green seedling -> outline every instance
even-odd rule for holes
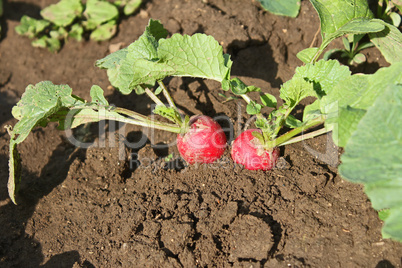
[[[118,9],[123,10],[124,15],[129,15],[135,12],[139,7],[142,1],[138,0],[125,1],[121,1],[113,3],[103,0],[89,0],[84,4],[79,0],[62,0],[56,4],[51,5],[45,8],[40,12],[42,19],[35,19],[25,15],[21,19],[21,24],[14,28],[18,34],[29,37],[32,41],[32,45],[36,47],[48,48],[51,52],[55,52],[59,50],[64,42],[71,38],[81,41],[87,34],[91,40],[99,41],[108,40],[114,36],[117,30],[117,26],[121,13]]]
[[[166,162],[170,162],[172,159],[173,161],[174,155],[172,152],[171,154],[170,154],[164,158],[165,163]]]
[[[238,99],[237,97],[233,96],[226,96],[225,94],[219,93],[218,94],[219,96],[223,98],[225,98],[223,99],[225,100],[220,103],[225,103],[230,101]]]
[[[380,51],[386,60],[390,63],[402,61],[402,35],[398,28],[380,19],[376,19],[370,10],[366,0],[349,1],[343,0],[332,1],[328,0],[310,0],[319,15],[321,24],[321,33],[322,41],[319,47],[313,47],[303,50],[296,55],[303,63],[312,63],[316,62],[324,51],[333,40],[344,35],[360,35],[368,34],[370,40]]]
[[[325,53],[323,57],[326,60],[330,59],[335,53],[340,53],[340,57],[347,59],[347,65],[353,65],[354,63],[359,64],[366,62],[366,56],[360,52],[365,49],[375,45],[370,42],[360,42],[365,35],[363,34],[351,34],[346,37],[342,37],[343,44],[345,49],[333,49]]]
[[[395,27],[399,27],[401,23],[401,19],[402,7],[402,2],[399,0],[380,0],[378,1],[377,14],[377,18],[379,18],[389,23],[392,23]]]

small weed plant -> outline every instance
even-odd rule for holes
[[[262,89],[246,84],[237,77],[231,77],[232,61],[213,37],[202,34],[187,35],[173,34],[170,38],[160,21],[151,20],[140,38],[132,44],[97,61],[96,66],[107,70],[110,83],[123,94],[147,94],[155,103],[154,113],[166,118],[170,123],[159,121],[133,111],[109,105],[100,86],[92,86],[90,93],[92,100],[86,101],[72,93],[72,89],[66,85],[55,85],[48,81],[28,86],[21,99],[12,111],[14,117],[19,120],[13,128],[9,127],[10,141],[10,174],[8,186],[10,196],[14,203],[20,181],[21,169],[17,147],[36,126],[45,126],[50,122],[59,122],[59,129],[69,129],[87,123],[108,119],[177,133],[177,143],[180,154],[189,163],[211,163],[222,156],[226,146],[226,139],[220,126],[212,119],[202,114],[191,118],[178,110],[163,80],[172,76],[201,78],[218,81],[225,93],[237,98],[242,98],[247,104],[247,113],[255,118],[255,126],[243,132],[236,138],[231,146],[232,160],[250,170],[269,170],[275,166],[279,153],[278,147],[311,138],[332,131],[334,143],[344,148],[339,172],[345,179],[362,184],[375,209],[380,211],[384,221],[383,232],[384,237],[402,241],[402,157],[402,59],[402,35],[396,27],[382,20],[374,19],[365,0],[344,1],[310,0],[320,16],[321,24],[322,45],[301,51],[298,55],[304,64],[296,69],[293,78],[283,84],[280,89],[280,101]],[[371,41],[382,53],[391,66],[379,69],[375,74],[352,74],[348,67],[335,60],[318,59],[330,42],[336,38],[346,35],[358,35],[369,34]],[[316,99],[309,105],[305,106],[302,118],[298,119],[294,116],[294,108],[306,97]],[[158,94],[163,94],[169,104],[163,104]],[[258,99],[252,99],[257,93]]]
[[[140,7],[142,0],[127,0],[117,1],[113,3],[103,0],[89,0],[84,4],[79,0],[62,0],[56,4],[51,5],[41,10],[40,14],[43,19],[37,19],[24,15],[21,19],[21,23],[15,29],[18,34],[32,38],[32,46],[47,48],[53,52],[60,50],[62,43],[70,38],[81,41],[87,33],[90,39],[97,41],[101,41],[110,39],[115,35],[119,18],[123,14],[127,16],[133,13]]]

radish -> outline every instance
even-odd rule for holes
[[[232,145],[231,156],[234,162],[243,165],[246,169],[251,170],[269,170],[273,168],[276,164],[279,154],[279,148],[265,149],[259,139],[253,135],[253,132],[262,133],[261,129],[250,129],[241,133],[235,140]]]
[[[211,163],[220,158],[224,152],[226,147],[226,137],[220,125],[210,117],[203,115],[198,115],[190,118],[188,131],[183,134],[178,134],[177,139],[177,146],[180,153],[184,160],[190,164],[199,163]]]

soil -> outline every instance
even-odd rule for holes
[[[137,39],[142,33],[150,18],[159,19],[171,33],[193,34],[200,32],[214,36],[234,61],[232,75],[239,77],[247,84],[261,87],[264,91],[278,96],[280,85],[291,78],[296,67],[302,64],[295,56],[298,51],[320,42],[320,36],[315,37],[319,24],[318,18],[309,1],[302,1],[300,16],[294,19],[272,15],[262,10],[255,0],[205,0],[201,1],[161,0],[146,1],[139,12],[121,21],[118,34],[108,42],[68,41],[57,55],[31,46],[29,39],[17,35],[14,30],[23,14],[38,18],[40,10],[57,0],[21,1],[8,0],[5,4],[5,13],[2,19],[3,37],[0,43],[0,206],[0,267],[402,267],[402,245],[381,237],[381,222],[361,186],[344,181],[337,173],[340,151],[326,135],[282,148],[278,167],[270,171],[249,171],[233,164],[228,153],[218,162],[211,165],[188,166],[179,157],[175,146],[170,146],[176,135],[158,131],[153,132],[130,126],[117,126],[109,121],[77,129],[74,134],[82,140],[95,143],[90,148],[76,148],[67,138],[67,134],[56,129],[56,125],[35,129],[19,147],[23,166],[19,205],[12,204],[7,194],[9,136],[3,126],[16,124],[10,109],[18,101],[27,85],[50,79],[54,84],[69,84],[77,95],[89,100],[89,90],[93,83],[105,88],[108,102],[149,115],[151,102],[144,96],[122,95],[110,86],[105,71],[95,67],[94,62],[110,53],[109,48],[116,44],[124,47]],[[187,114],[205,114],[218,119],[227,129],[228,137],[231,141],[248,122],[244,105],[239,99],[224,103],[218,83],[196,79],[175,78],[165,81],[178,105]],[[355,72],[371,73],[387,64],[375,48],[365,50],[369,62],[351,69]],[[174,154],[171,161],[164,160],[169,154]],[[342,46],[338,39],[332,46]],[[307,101],[295,112],[300,113]]]

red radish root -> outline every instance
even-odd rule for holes
[[[178,134],[177,139],[177,146],[180,153],[184,160],[190,164],[199,163],[211,163],[220,158],[225,151],[227,139],[220,125],[210,117],[202,115],[198,115],[190,118],[190,122],[189,130],[184,134]]]
[[[261,130],[257,129],[250,129],[241,133],[235,140],[232,145],[231,154],[232,158],[234,162],[242,165],[249,170],[269,170],[275,167],[279,154],[279,148],[274,148],[270,150],[264,149],[261,143],[258,138],[255,137],[251,134],[255,131],[261,133]]]

